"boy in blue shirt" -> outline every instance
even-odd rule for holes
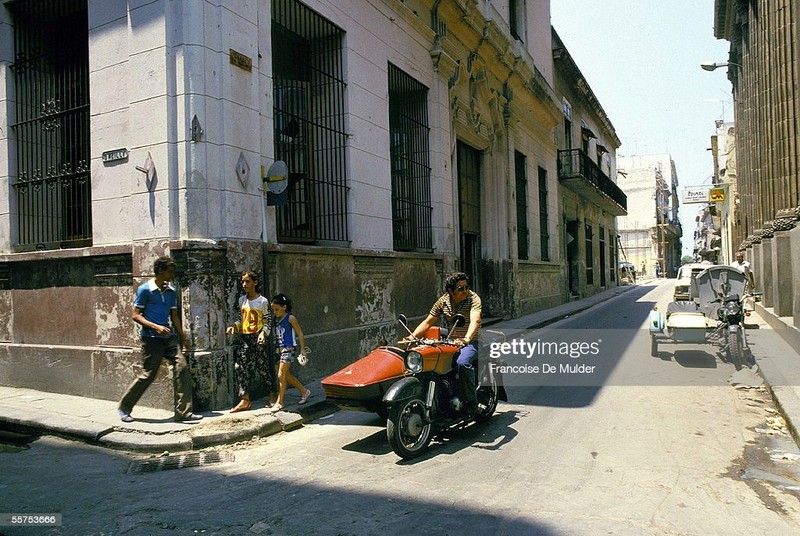
[[[120,402],[118,410],[122,422],[133,422],[131,411],[142,395],[156,377],[162,359],[167,359],[173,367],[173,381],[175,392],[175,420],[180,421],[200,420],[203,416],[192,413],[192,381],[185,356],[178,349],[179,337],[185,351],[190,350],[190,342],[184,333],[180,316],[177,307],[177,292],[171,282],[175,275],[175,262],[169,257],[159,257],[154,264],[155,277],[144,283],[138,288],[131,318],[141,326],[141,340],[143,359],[143,371],[133,382]]]

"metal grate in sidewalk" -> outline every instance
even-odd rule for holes
[[[202,466],[214,463],[222,463],[234,461],[234,457],[233,452],[207,451],[196,452],[163,456],[156,458],[141,460],[135,460],[128,466],[127,474],[139,474],[150,473],[173,469]]]

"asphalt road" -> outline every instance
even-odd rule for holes
[[[795,490],[798,452],[781,427],[766,391],[733,389],[727,382],[734,370],[701,345],[665,349],[657,358],[651,357],[644,322],[652,305],[668,300],[669,286],[639,288],[552,327],[567,330],[608,330],[623,349],[601,385],[572,387],[509,386],[510,402],[501,404],[491,422],[450,431],[437,439],[428,455],[403,463],[389,448],[381,422],[370,414],[339,412],[294,431],[216,451],[226,462],[140,473],[140,458],[47,436],[0,454],[0,501],[4,512],[62,513],[63,526],[50,528],[0,527],[1,534],[160,535],[164,534],[377,535],[535,535],[666,535],[791,534],[800,532],[800,504]],[[654,379],[669,377],[663,386]]]

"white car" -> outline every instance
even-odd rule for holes
[[[673,297],[674,301],[691,301],[696,297],[692,295],[692,282],[697,274],[713,265],[707,262],[705,263],[691,263],[682,265],[678,271],[676,280],[674,284],[674,290]]]
[[[636,277],[636,269],[634,264],[630,262],[626,261],[619,261],[619,273],[621,278],[627,278],[632,279],[635,283]]]

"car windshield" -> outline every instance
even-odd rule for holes
[[[683,265],[679,270],[678,278],[681,279],[686,278],[690,278],[695,276],[706,268],[707,266],[700,267],[688,265]]]

